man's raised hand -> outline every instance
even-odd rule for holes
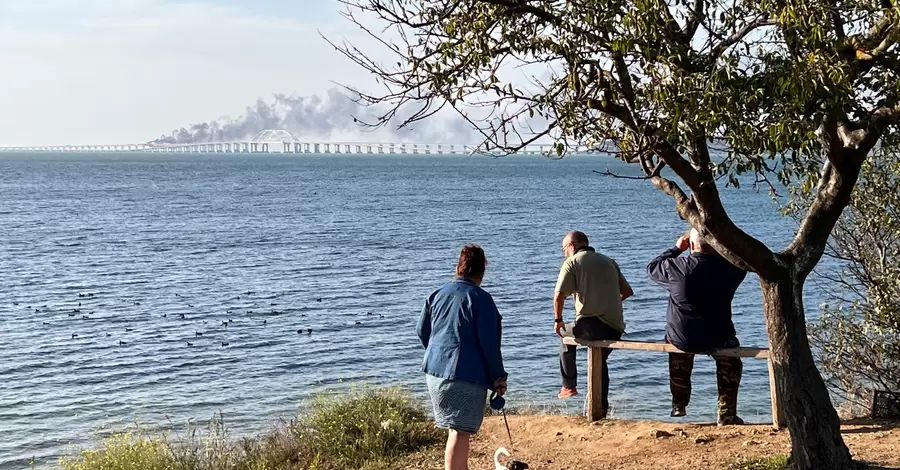
[[[687,250],[690,246],[690,239],[688,235],[684,235],[680,237],[679,237],[675,244],[676,248],[677,248],[682,251],[683,251]]]

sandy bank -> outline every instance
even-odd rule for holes
[[[500,446],[511,448],[516,458],[528,463],[531,469],[562,470],[586,469],[607,470],[669,469],[674,470],[725,469],[741,459],[766,457],[790,452],[789,436],[786,430],[775,432],[768,426],[756,425],[723,427],[707,424],[683,424],[610,420],[591,424],[579,417],[555,416],[508,416],[514,444],[510,447],[502,417],[487,418],[484,427],[474,443],[470,468],[477,470],[493,469],[493,453]],[[843,425],[844,439],[856,458],[881,468],[900,469],[900,423],[855,422]],[[413,456],[400,468],[442,469],[441,449],[433,449]]]

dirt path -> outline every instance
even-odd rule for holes
[[[558,470],[592,469],[597,470],[633,470],[656,469],[679,470],[725,469],[741,459],[767,457],[790,452],[788,431],[775,432],[767,425],[717,427],[709,425],[622,421],[614,420],[588,424],[583,418],[562,416],[508,416],[515,444],[510,446],[502,418],[488,417],[473,446],[470,467],[474,470],[493,470],[493,453],[500,446],[509,448],[517,459],[528,463],[531,469]],[[900,426],[858,423],[844,425],[844,439],[856,458],[885,469],[900,469]],[[441,448],[416,456],[404,464],[404,468],[442,469]]]

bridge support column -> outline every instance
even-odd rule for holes
[[[263,143],[262,145],[262,149],[264,153],[269,153],[269,144],[267,143]]]

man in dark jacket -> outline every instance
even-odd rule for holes
[[[667,317],[666,340],[688,354],[671,353],[669,357],[670,387],[673,398],[672,417],[685,416],[691,393],[691,375],[695,353],[706,354],[717,348],[731,348],[739,346],[732,320],[731,304],[736,291],[746,276],[746,272],[727,261],[702,239],[696,230],[691,230],[690,235],[679,237],[675,247],[669,249],[649,263],[647,270],[651,279],[668,290],[669,294]],[[714,356],[717,370],[718,400],[718,425],[744,424],[737,414],[737,398],[742,372],[741,358]],[[688,256],[680,256],[689,246],[692,253]]]

